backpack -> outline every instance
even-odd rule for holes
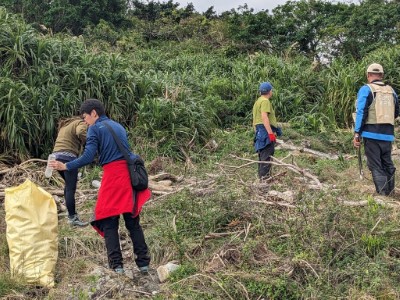
[[[144,161],[138,156],[137,155],[134,159],[130,158],[127,162],[132,186],[135,191],[140,191],[144,190],[148,188],[148,174],[145,167]]]

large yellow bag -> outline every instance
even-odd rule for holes
[[[27,179],[24,183],[18,186],[5,189],[5,207],[7,228],[6,233],[9,250],[10,264],[10,268],[12,276],[21,275],[30,283],[50,287],[54,287],[54,272],[58,254],[58,220],[56,203],[51,195],[43,189],[39,187]]]

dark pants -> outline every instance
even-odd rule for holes
[[[59,171],[59,173],[64,180],[65,182],[64,192],[64,196],[68,213],[70,217],[76,214],[75,199],[75,195],[77,187],[78,173],[78,169],[74,169],[76,170],[64,171]],[[57,159],[60,161],[64,163],[68,162],[68,160]],[[72,161],[75,158],[71,158]]]
[[[258,151],[259,161],[271,161],[271,156],[275,155],[274,154],[274,147],[275,143],[270,143],[264,148]],[[270,176],[270,174],[271,164],[267,164],[259,163],[258,166],[258,175],[260,179],[262,179]]]
[[[373,179],[376,189],[377,193],[384,195],[389,195],[394,189],[395,180],[394,179],[396,167],[395,169],[391,156],[392,146],[392,142],[376,140],[372,139],[364,138],[365,154],[367,158],[367,163],[368,167],[372,174]]]
[[[115,216],[96,221],[100,230],[104,232],[104,235],[110,269],[114,269],[118,267],[123,267],[123,260],[120,246],[120,242],[118,230],[119,226],[119,216]],[[138,267],[148,266],[150,262],[150,258],[148,255],[148,249],[140,223],[140,216],[133,218],[131,213],[124,213],[123,215],[126,227],[129,231],[133,246],[134,253],[136,257],[135,261]]]

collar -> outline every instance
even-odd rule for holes
[[[379,80],[374,80],[370,83],[372,84],[381,85],[379,86],[384,86],[385,84],[383,81]]]
[[[110,120],[109,119],[107,116],[103,115],[104,116],[101,116],[97,119],[95,123],[102,122],[106,120]]]

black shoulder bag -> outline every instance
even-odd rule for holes
[[[145,168],[144,162],[138,155],[136,158],[132,159],[129,154],[127,150],[123,146],[121,142],[116,135],[116,134],[112,128],[106,121],[102,123],[108,128],[112,135],[120,150],[124,157],[127,162],[132,186],[135,191],[140,191],[144,190],[148,188],[148,176],[147,172]]]

